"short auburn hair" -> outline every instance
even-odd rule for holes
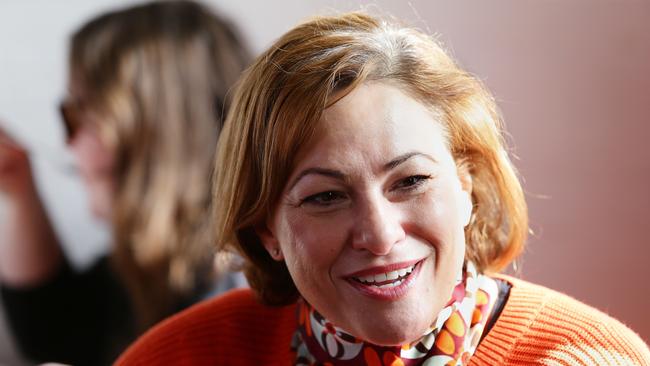
[[[504,268],[522,252],[528,229],[527,209],[521,186],[505,147],[501,118],[493,98],[478,79],[460,68],[433,38],[417,30],[361,13],[350,13],[337,16],[319,17],[297,26],[284,35],[254,62],[241,79],[233,99],[232,112],[227,119],[218,144],[214,188],[217,249],[237,251],[246,261],[245,271],[250,284],[267,304],[287,304],[299,295],[284,262],[277,262],[267,253],[255,231],[255,226],[264,223],[275,207],[295,164],[294,158],[311,138],[325,109],[364,82],[390,82],[427,107],[435,111],[448,136],[448,146],[457,164],[470,172],[473,184],[472,198],[474,207],[470,223],[466,228],[466,259],[473,261],[481,272],[495,272]]]

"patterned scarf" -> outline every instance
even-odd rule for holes
[[[330,323],[304,300],[299,301],[297,312],[299,326],[293,337],[291,346],[296,355],[295,365],[393,365],[460,366],[467,365],[481,338],[484,328],[498,295],[498,286],[494,280],[486,276],[478,274],[473,264],[468,262],[453,291],[451,299],[438,315],[432,327],[417,341],[410,345],[396,346],[378,346],[358,339]]]

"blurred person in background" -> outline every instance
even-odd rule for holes
[[[114,244],[111,253],[83,273],[73,270],[64,253],[36,189],[28,153],[5,132],[0,129],[0,193],[8,199],[7,222],[0,236],[0,275],[2,298],[17,343],[26,356],[37,361],[53,361],[84,365],[108,364],[138,334],[160,319],[214,292],[246,283],[242,277],[215,266],[210,201],[211,173],[216,142],[228,105],[228,92],[248,62],[249,55],[232,26],[201,5],[188,0],[149,3],[101,15],[82,26],[72,37],[69,58],[68,94],[61,106],[69,146],[75,156],[88,193],[93,214],[111,224]]]

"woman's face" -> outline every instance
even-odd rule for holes
[[[115,153],[101,137],[98,127],[101,122],[101,117],[89,108],[84,108],[84,104],[79,102],[84,100],[85,89],[82,84],[74,74],[69,81],[69,99],[62,105],[62,114],[66,130],[68,144],[77,162],[80,174],[87,190],[91,210],[96,217],[105,220],[110,220],[115,188]]]
[[[69,145],[76,159],[79,170],[87,190],[91,210],[96,217],[105,220],[109,220],[111,216],[115,185],[114,170],[114,154],[100,137],[96,126],[89,123],[84,123],[69,141]]]
[[[419,339],[433,323],[438,313],[449,300],[457,277],[462,269],[465,245],[464,228],[471,215],[471,178],[466,174],[460,175],[445,140],[441,125],[427,108],[395,87],[380,83],[366,83],[324,111],[314,138],[300,154],[280,199],[266,225],[256,229],[264,245],[275,259],[284,260],[301,295],[335,325],[362,339],[381,345],[399,345]]]

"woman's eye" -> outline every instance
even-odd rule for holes
[[[414,175],[403,179],[397,182],[393,189],[402,190],[407,190],[414,189],[418,187],[431,178],[431,175]]]
[[[335,191],[328,191],[315,194],[307,197],[302,200],[302,204],[311,204],[323,206],[326,206],[338,203],[345,199],[346,197],[344,193]]]

